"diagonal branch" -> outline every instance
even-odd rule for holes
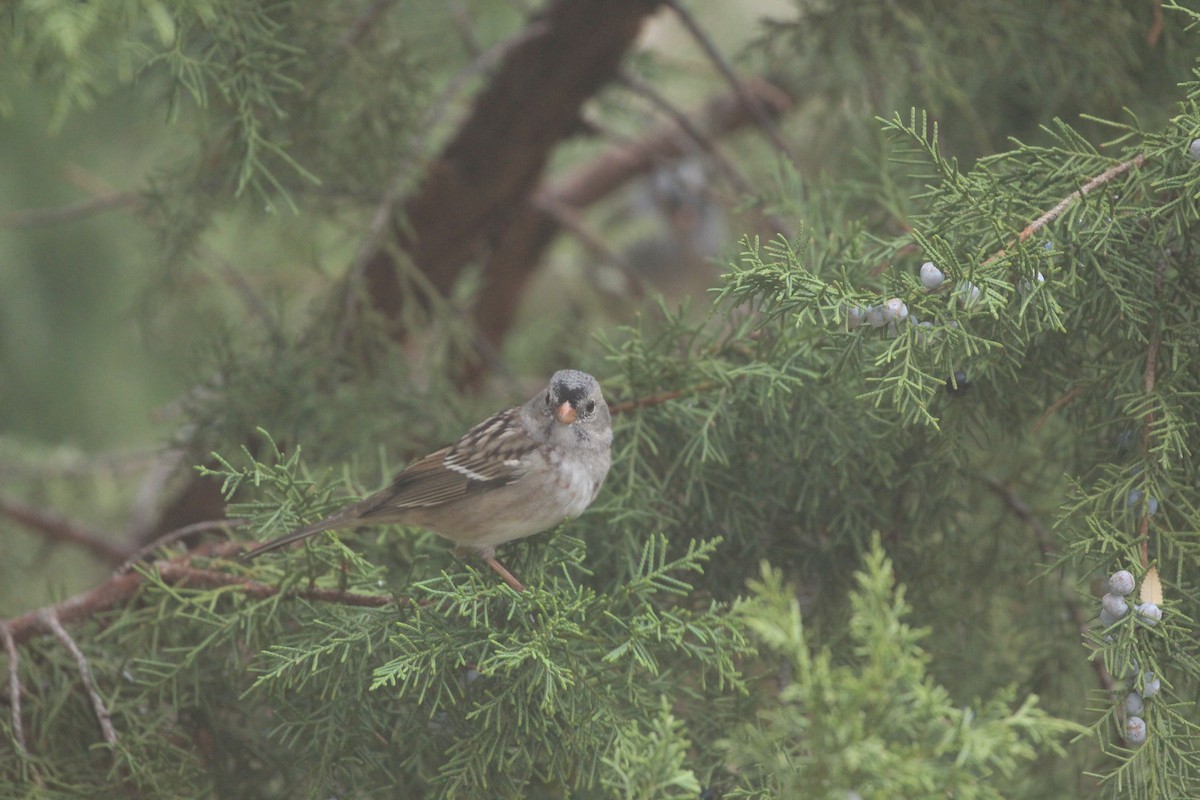
[[[99,532],[77,524],[61,516],[24,505],[11,500],[0,498],[0,513],[29,529],[38,533],[53,542],[71,543],[89,551],[108,563],[119,564],[130,555],[131,549],[111,542]]]
[[[1052,556],[1055,551],[1052,535],[1027,502],[1005,483],[990,476],[981,476],[982,483],[997,495],[1011,511],[1034,532],[1042,557]],[[1086,634],[1089,629],[1087,616],[1078,603],[1070,597],[1065,597],[1063,601],[1065,607],[1080,634]],[[1111,693],[1117,689],[1117,683],[1106,669],[1102,660],[1093,659],[1091,663],[1101,687]]]
[[[2,638],[8,661],[8,697],[10,706],[13,737],[19,751],[26,754],[27,750],[24,736],[21,706],[21,690],[19,674],[19,656],[12,632],[6,622],[0,621],[0,638]]]
[[[555,146],[578,130],[582,104],[613,78],[624,55],[640,31],[642,23],[658,6],[661,0],[554,0],[531,26],[532,35],[522,36],[505,54],[453,139],[428,167],[417,192],[402,205],[402,219],[392,219],[391,239],[429,279],[430,290],[448,296],[465,268],[487,255],[496,240],[503,238],[530,197]],[[367,260],[362,269],[370,303],[388,320],[398,320],[404,306],[405,287],[393,249],[382,246]],[[490,262],[485,268],[485,283],[505,279]]]
[[[1131,170],[1142,166],[1145,162],[1146,154],[1139,153],[1133,158],[1115,165],[1089,180],[1082,186],[1062,199],[1052,208],[1044,213],[1028,225],[1007,245],[987,258],[983,263],[988,264],[1005,256],[1009,248],[1016,244],[1025,242],[1051,222],[1060,217],[1073,205],[1087,195],[1109,182]]]
[[[238,541],[204,544],[178,557],[155,561],[145,565],[144,571],[118,573],[101,585],[48,607],[28,612],[12,619],[0,621],[16,643],[21,643],[35,636],[50,633],[58,635],[53,626],[83,621],[131,599],[146,582],[150,573],[166,584],[206,588],[232,587],[249,597],[260,599],[281,595],[286,597],[360,607],[379,608],[396,603],[405,604],[407,600],[385,595],[372,595],[313,587],[301,589],[284,589],[239,575],[195,567],[190,562],[194,557],[227,558],[240,554],[250,543]]]
[[[76,660],[81,679],[91,702],[105,740],[109,745],[116,746],[118,739],[109,711],[95,684],[90,667],[85,655],[61,624],[55,607],[47,607],[38,612],[42,624],[57,638]]]
[[[710,38],[692,15],[682,5],[678,0],[663,0],[671,9],[732,88],[740,103],[767,135],[778,152],[794,163],[796,159],[783,139],[768,108],[761,104],[758,98],[749,91]]]

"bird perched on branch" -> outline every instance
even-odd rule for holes
[[[546,389],[519,406],[501,412],[476,425],[452,445],[425,456],[399,473],[388,487],[323,519],[254,548],[243,556],[247,560],[324,531],[369,525],[398,524],[424,527],[456,543],[458,552],[476,554],[517,592],[525,588],[494,556],[497,545],[536,534],[584,511],[596,497],[610,467],[611,417],[599,384],[590,374],[574,370],[560,370],[553,375]]]

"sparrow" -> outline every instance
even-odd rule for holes
[[[545,389],[521,405],[502,411],[476,425],[451,445],[423,457],[399,473],[386,488],[319,521],[262,544],[242,556],[248,560],[325,531],[368,525],[399,524],[426,528],[455,543],[460,554],[476,554],[512,588],[524,592],[524,585],[495,558],[496,546],[541,532],[583,512],[596,497],[610,468],[612,433],[611,416],[597,379],[586,373],[570,369],[556,372]]]

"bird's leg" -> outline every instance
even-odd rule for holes
[[[511,587],[518,592],[522,592],[526,590],[523,584],[497,560],[492,547],[478,548],[467,545],[460,545],[454,548],[454,553],[461,558],[465,558],[471,555],[477,555]]]
[[[497,560],[494,554],[484,554],[484,560],[492,570],[496,572],[508,585],[518,592],[524,592],[525,588],[521,582]]]

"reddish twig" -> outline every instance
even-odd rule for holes
[[[1005,256],[1008,249],[1014,244],[1024,242],[1037,233],[1048,224],[1061,216],[1076,202],[1105,184],[1134,168],[1139,168],[1145,163],[1145,154],[1138,154],[1133,158],[1115,165],[1089,180],[1081,187],[1064,198],[1052,208],[1037,218],[1018,234],[1015,240],[989,257],[983,262],[985,265]]]
[[[1146,35],[1147,44],[1151,47],[1156,46],[1160,38],[1164,28],[1164,23],[1162,9],[1161,0],[1151,0],[1152,14],[1152,24]]]
[[[19,655],[13,635],[7,623],[0,621],[0,637],[3,641],[8,660],[8,695],[10,707],[13,737],[18,749],[23,753],[27,752],[23,729],[23,723],[21,713],[21,690],[19,676]]]
[[[610,413],[615,415],[642,408],[658,405],[685,396],[706,391],[716,388],[721,384],[714,382],[704,382],[688,388],[664,392],[659,394],[614,404],[610,406]]]
[[[664,113],[708,156],[735,191],[747,197],[755,197],[757,192],[753,184],[724,154],[715,141],[695,124],[687,113],[675,105],[656,89],[627,70],[623,70],[618,76],[621,83],[648,100]],[[794,230],[776,215],[764,214],[765,221],[778,232],[791,239],[795,234]],[[759,92],[770,84],[758,87]]]
[[[116,575],[101,585],[47,608],[33,611],[0,623],[7,626],[15,642],[19,643],[38,635],[54,632],[45,619],[49,613],[59,622],[69,624],[87,619],[132,598],[145,583],[149,573],[168,584],[208,588],[233,587],[249,597],[265,598],[281,595],[288,597],[363,607],[382,607],[398,601],[390,596],[361,594],[313,587],[285,590],[241,576],[218,571],[192,567],[190,561],[196,557],[227,558],[242,553],[250,542],[218,542],[202,545],[176,558],[152,562],[146,565],[144,572],[134,571]]]
[[[1158,354],[1162,338],[1162,330],[1161,319],[1156,319],[1154,331],[1147,349],[1146,363],[1143,376],[1143,390],[1148,395],[1153,393],[1156,383]],[[1138,539],[1142,570],[1149,568],[1149,538],[1150,514],[1147,506],[1138,522]],[[1152,444],[1152,431],[1154,420],[1154,413],[1152,409],[1147,409],[1143,421],[1141,453],[1144,462],[1148,460]],[[1166,265],[1164,258],[1156,267],[1154,279],[1154,293],[1156,301],[1160,298]],[[1155,302],[1155,308],[1161,308],[1161,303]]]
[[[342,49],[352,49],[380,19],[388,8],[396,0],[376,0],[354,22],[338,41],[337,46]]]
[[[70,222],[114,209],[133,208],[139,207],[142,201],[138,193],[130,191],[114,191],[54,208],[36,209],[10,212],[0,216],[0,228],[29,228],[50,226]]]
[[[157,538],[153,541],[140,548],[118,567],[114,574],[119,575],[125,573],[136,563],[158,549],[195,534],[217,529],[223,530],[228,534],[231,529],[241,527],[247,524],[246,520],[236,519],[218,519],[220,520],[204,521],[180,527]]]
[[[1012,489],[998,479],[986,476],[981,479],[983,483],[1000,497],[1008,508],[1034,532],[1042,557],[1056,555],[1051,533],[1037,516],[1035,511]],[[1069,597],[1065,597],[1063,603],[1082,636],[1089,631],[1088,618],[1078,603]],[[1101,687],[1107,691],[1112,692],[1117,690],[1117,684],[1100,659],[1093,659],[1091,663]]]
[[[130,554],[130,548],[110,542],[103,534],[72,522],[58,515],[32,508],[16,502],[0,498],[0,513],[29,529],[37,532],[50,541],[71,543],[90,551],[105,561],[116,564],[125,560]]]
[[[1086,392],[1086,387],[1081,385],[1077,385],[1055,401],[1049,406],[1046,409],[1035,423],[1033,427],[1034,434],[1039,431],[1052,415]]]
[[[47,607],[38,612],[43,625],[57,638],[76,660],[81,680],[90,699],[105,740],[110,746],[117,746],[118,739],[110,714],[95,684],[88,661],[82,651],[63,627],[57,615],[55,607]]]

